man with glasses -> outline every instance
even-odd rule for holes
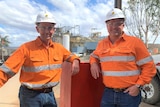
[[[52,35],[53,35],[55,31],[55,27],[56,23],[54,18],[52,14],[46,11],[43,11],[38,14],[36,21],[36,29],[39,34],[39,35],[35,40],[25,43],[18,48],[6,61],[1,67],[0,65],[0,87],[1,87],[7,82],[9,78],[13,77],[19,70],[20,72],[20,80],[21,84],[19,92],[20,107],[57,107],[57,106],[54,94],[52,90],[52,88],[58,84],[61,74],[61,65],[63,61],[67,61],[72,63],[72,73],[73,75],[79,72],[79,58],[66,49],[60,44],[52,41]]]
[[[98,78],[100,74],[102,74],[105,87],[101,102],[101,107],[139,107],[139,105],[141,101],[141,94],[140,90],[141,86],[150,82],[152,78],[156,73],[156,69],[152,58],[144,44],[141,40],[133,36],[128,35],[123,31],[125,18],[123,11],[117,8],[114,8],[107,13],[105,22],[109,35],[104,39],[99,42],[95,50],[91,55],[90,57],[91,71],[92,76],[96,79]]]

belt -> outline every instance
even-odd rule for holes
[[[128,88],[112,88],[106,87],[106,88],[114,91],[115,92],[122,92],[126,90]]]
[[[43,93],[47,93],[52,92],[52,87],[39,89],[34,89],[28,88],[28,87],[23,85],[22,87],[28,90],[38,92]]]

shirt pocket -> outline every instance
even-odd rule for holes
[[[41,56],[37,55],[33,56],[31,56],[27,61],[29,64],[30,65],[34,66],[39,65],[41,65],[45,63],[45,59]]]
[[[53,58],[53,62],[56,64],[61,64],[63,62],[63,58],[60,56],[54,56]]]
[[[126,48],[120,48],[122,49],[118,49],[114,52],[116,52],[116,55],[118,59],[119,62],[120,60],[120,63],[117,63],[117,66],[124,66],[125,64],[126,67],[130,67],[132,64],[132,66],[135,65],[135,57],[133,53],[132,49]]]
[[[124,56],[128,56],[133,55],[133,53],[131,49],[127,48],[118,48],[120,49],[116,49],[115,51],[117,55]]]
[[[98,55],[102,57],[110,54],[110,48],[106,49],[103,49],[97,52],[100,54]]]

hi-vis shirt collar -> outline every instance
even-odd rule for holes
[[[43,42],[41,40],[39,35],[35,41],[37,46],[43,46]],[[48,46],[53,47],[54,47],[54,42],[52,41],[50,41],[50,45]]]
[[[118,39],[121,39],[125,41],[127,40],[126,36],[127,35],[123,32],[122,36]],[[107,42],[111,41],[110,40],[110,36],[109,36],[104,40]]]

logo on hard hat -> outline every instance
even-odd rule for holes
[[[116,13],[113,11],[112,14],[113,15]]]
[[[48,17],[48,14],[45,14],[45,17]]]

